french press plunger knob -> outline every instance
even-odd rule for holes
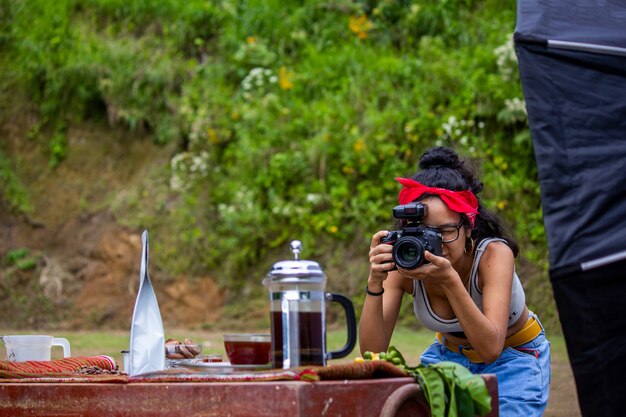
[[[298,260],[299,256],[300,253],[302,249],[302,245],[301,241],[297,240],[293,240],[290,245],[290,247],[292,251],[294,254],[295,259]]]

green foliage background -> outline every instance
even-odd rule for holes
[[[148,181],[109,203],[119,220],[132,227],[148,227],[159,240],[152,240],[153,260],[171,272],[212,273],[229,292],[231,300],[257,283],[273,262],[288,256],[288,242],[296,237],[304,242],[306,258],[318,260],[330,275],[329,289],[346,292],[360,304],[367,271],[369,236],[388,225],[399,188],[393,177],[412,174],[423,151],[436,144],[448,145],[472,160],[484,179],[483,203],[504,217],[523,248],[517,265],[522,271],[531,308],[556,324],[554,307],[547,278],[547,255],[536,169],[511,40],[515,22],[514,0],[386,0],[382,1],[170,0],[0,0],[0,51],[3,88],[19,89],[37,106],[40,122],[31,134],[39,139],[52,167],[60,165],[68,151],[67,127],[90,118],[133,131],[150,132],[156,143],[175,146],[177,154]],[[29,210],[27,195],[7,156],[0,153],[1,195],[16,212]]]

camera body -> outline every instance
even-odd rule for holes
[[[424,259],[424,253],[426,250],[437,256],[441,256],[442,250],[442,243],[440,234],[422,224],[423,219],[427,213],[427,206],[418,202],[413,202],[408,204],[394,207],[393,214],[395,218],[408,220],[406,226],[401,230],[397,230],[389,231],[388,235],[381,239],[381,243],[389,244],[393,245],[392,255],[396,266],[405,269],[412,269],[429,262]]]

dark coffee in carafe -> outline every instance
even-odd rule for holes
[[[300,365],[324,365],[324,337],[323,318],[321,312],[298,312],[292,314],[288,320],[293,320],[297,325],[299,329],[298,340],[298,350]],[[283,360],[283,328],[287,328],[282,312],[278,311],[271,312],[272,358],[274,367],[281,367]]]

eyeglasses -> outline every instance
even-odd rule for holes
[[[459,235],[459,230],[464,224],[463,220],[457,225],[438,227],[430,227],[428,228],[440,234],[443,243],[450,243],[458,239]]]

